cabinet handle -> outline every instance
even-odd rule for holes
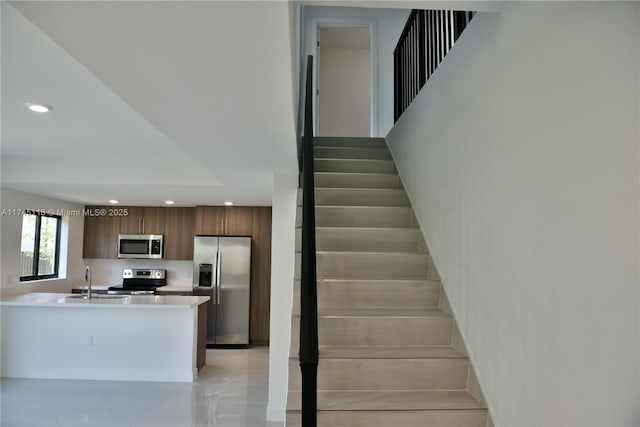
[[[140,218],[138,218],[138,233],[141,234],[142,232],[142,219]]]

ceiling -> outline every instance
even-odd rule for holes
[[[2,2],[1,56],[1,178],[3,187],[84,204],[105,204],[110,199],[119,199],[122,204],[161,205],[168,199],[179,205],[217,205],[229,200],[239,205],[271,205],[273,173],[296,171],[295,127],[290,3],[281,1],[191,1],[46,1]],[[25,109],[26,102],[44,102],[54,107],[50,113],[38,114]]]
[[[174,200],[178,206],[217,205],[230,200],[239,205],[271,205],[273,173],[296,171],[294,78],[293,74],[294,2],[281,0],[245,1],[5,1],[1,1],[1,186],[81,204],[104,204],[111,199],[119,199],[122,204],[161,205],[167,200]],[[500,8],[502,1],[361,1],[303,0],[297,3],[327,6],[450,8],[489,10]],[[37,114],[25,109],[26,102],[44,102],[54,107],[50,113]]]

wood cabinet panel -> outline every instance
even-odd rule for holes
[[[272,211],[271,207],[253,207],[252,242],[252,262],[250,336],[251,342],[255,345],[268,345],[269,341],[271,269],[271,241]]]
[[[165,224],[165,212],[166,208],[158,207],[122,207],[127,210],[127,215],[120,216],[120,234],[164,234]]]
[[[224,235],[225,207],[209,206],[198,206],[196,209],[196,214],[195,235]]]
[[[195,230],[195,221],[196,209],[187,207],[178,207],[174,208],[165,208],[164,228],[165,259],[172,260],[191,260],[193,257],[193,249]]]
[[[157,234],[161,235],[165,234],[165,214],[168,208],[158,207],[143,207],[142,226],[142,234]]]
[[[208,312],[206,303],[198,305],[197,337],[197,341],[196,362],[196,366],[198,370],[205,366],[206,362],[206,353],[207,331],[207,316]]]
[[[225,207],[225,224],[224,235],[235,236],[251,236],[253,231],[253,214],[254,208],[250,207]]]
[[[83,258],[100,258],[113,259],[117,258],[117,239],[120,225],[119,216],[97,215],[85,215],[84,222],[83,251]],[[90,206],[85,208],[94,213],[101,209],[108,211],[110,207]]]
[[[196,228],[195,233],[198,235],[215,235],[238,236],[251,236],[253,225],[253,207],[235,207],[213,206],[200,206],[196,208]]]
[[[122,210],[126,209],[127,215],[120,216],[119,234],[142,234],[142,225],[143,207],[123,207]]]

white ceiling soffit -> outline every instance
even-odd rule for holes
[[[462,0],[464,1],[448,0],[371,0],[300,0],[299,3],[304,5],[323,6],[357,7],[368,8],[384,8],[407,9],[453,10],[474,11],[499,12],[508,1]]]
[[[2,4],[2,186],[82,203],[103,203],[110,198],[143,205],[157,205],[170,198],[182,205],[219,204],[228,199],[240,204],[268,205],[271,201],[273,172],[295,170],[296,164],[288,3],[284,2],[206,2],[150,1],[112,2],[108,1],[30,2],[10,2],[20,13]],[[54,105],[53,112],[37,116],[23,108],[27,101],[41,101]]]

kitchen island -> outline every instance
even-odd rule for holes
[[[79,295],[51,293],[30,293],[1,299],[1,376],[7,377],[112,380],[163,381],[195,381],[199,369],[205,364],[206,334],[206,303],[209,297],[141,295],[100,295],[90,300],[84,299]]]

